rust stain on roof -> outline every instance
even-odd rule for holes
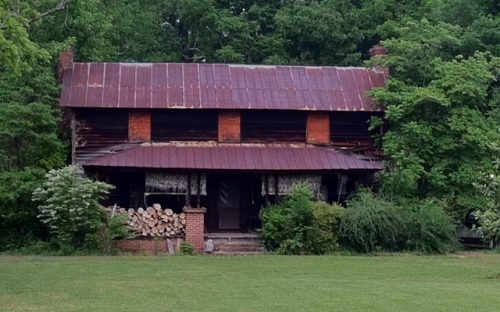
[[[276,109],[299,110],[344,111],[382,111],[370,98],[366,96],[366,92],[384,85],[386,80],[384,72],[360,67],[331,67],[212,64],[174,63],[74,63],[72,67],[65,70],[63,78],[63,88],[59,104],[64,107],[127,108],[171,108],[186,109],[190,108],[215,109]]]
[[[314,170],[378,170],[383,169],[383,164],[378,161],[365,160],[354,154],[347,154],[333,149],[303,144],[230,144],[208,143],[181,143],[176,142],[160,144],[144,143],[115,153],[103,156],[83,163],[84,166],[148,168],[165,169],[193,169],[214,170],[291,171]]]

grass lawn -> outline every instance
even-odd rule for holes
[[[213,256],[185,257],[181,256],[167,257],[124,256],[110,257],[28,257],[0,256],[0,311],[226,311],[441,311],[500,311],[500,254],[465,253],[460,255],[440,256],[402,256],[353,257],[343,256],[305,257],[267,256],[231,257]]]

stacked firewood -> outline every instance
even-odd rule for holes
[[[184,213],[176,213],[171,209],[162,209],[161,204],[155,204],[151,207],[134,209],[133,208],[125,209],[127,208],[109,207],[107,209],[111,214],[118,215],[128,215],[127,225],[139,236],[168,237],[176,237],[184,235],[186,223],[186,218]]]

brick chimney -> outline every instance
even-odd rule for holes
[[[73,60],[74,54],[72,48],[68,48],[67,50],[61,53],[59,57],[58,72],[58,77],[60,81],[62,81],[64,73],[64,71],[72,68],[73,64]]]
[[[372,47],[369,51],[369,54],[371,58],[378,58],[383,56],[388,55],[389,52],[387,48],[386,48],[380,44],[376,44],[376,45]],[[384,72],[386,76],[389,76],[389,69],[387,66],[375,65],[373,68],[376,70]]]
[[[379,44],[378,44],[374,46],[369,50],[370,57],[372,57],[386,55],[388,54],[388,50],[386,48]]]

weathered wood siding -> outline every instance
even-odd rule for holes
[[[128,139],[128,110],[114,109],[80,109],[74,111],[74,143],[76,160],[84,158],[92,157],[92,155],[99,155],[104,150],[110,147],[122,144],[127,143]]]
[[[242,111],[241,121],[242,125],[242,142],[306,142],[306,135],[307,113],[302,111],[279,111],[263,110],[261,111]]]
[[[152,130],[151,135],[152,141],[156,142],[179,141],[199,141],[212,140],[216,141],[218,136],[218,114],[216,110],[153,110],[151,113],[151,124]]]
[[[332,112],[330,115],[330,130],[331,140],[335,145],[342,144],[348,145],[365,144],[369,144],[373,143],[373,137],[377,132],[369,130],[371,116],[381,115],[370,112]]]

